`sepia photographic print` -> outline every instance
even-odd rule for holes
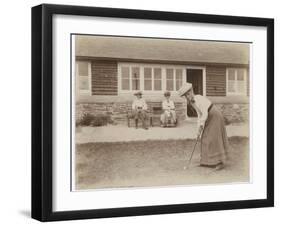
[[[249,140],[250,134],[250,55],[251,43],[159,38],[92,35],[72,34],[72,88],[72,109],[73,139],[72,156],[72,190],[80,190],[152,187],[210,185],[216,184],[249,183],[251,173],[250,144]]]
[[[41,221],[118,217],[266,207],[274,207],[274,20],[270,18],[259,18],[128,9],[42,4],[32,8],[32,193],[31,217]]]

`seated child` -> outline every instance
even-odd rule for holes
[[[134,100],[132,106],[132,113],[133,117],[135,120],[135,125],[137,129],[138,127],[138,120],[140,119],[142,121],[142,125],[144,129],[148,129],[147,125],[146,127],[147,111],[147,105],[145,101],[142,97],[142,93],[143,92],[139,91],[134,94],[134,95],[138,98]]]
[[[176,116],[174,101],[170,100],[171,93],[168,91],[167,90],[164,94],[165,98],[162,103],[163,114],[162,114],[160,119],[161,121],[161,126],[164,127],[168,125],[166,124],[171,124],[175,125],[177,121]]]

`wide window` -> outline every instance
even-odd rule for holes
[[[161,68],[156,68],[158,67],[152,68],[154,67],[144,67],[144,90],[147,91],[161,91],[162,89],[162,73]]]
[[[171,91],[175,91],[179,90],[183,83],[183,69],[181,68],[167,68],[166,71],[166,90]]]
[[[242,69],[230,68],[228,69],[227,70],[227,95],[247,95],[247,84],[246,69]]]
[[[151,93],[156,92],[154,93],[162,92],[167,90],[172,91],[176,91],[182,86],[184,79],[184,67],[176,66],[161,65],[147,64],[121,63],[119,65],[119,90],[122,92],[129,92],[137,90],[143,90],[144,92]]]
[[[85,94],[90,95],[91,93],[91,66],[90,62],[86,61],[78,61],[76,65],[77,65],[77,85],[77,89],[80,95],[81,94]]]

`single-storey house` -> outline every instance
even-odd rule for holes
[[[125,121],[127,113],[134,98],[133,92],[141,90],[148,104],[150,113],[159,111],[164,91],[169,90],[176,105],[178,117],[183,121],[188,116],[193,118],[192,112],[187,109],[185,100],[177,96],[177,91],[185,81],[193,84],[195,94],[200,94],[206,96],[221,109],[226,119],[232,122],[241,122],[248,121],[249,109],[249,65],[250,43],[244,43],[192,40],[148,38],[103,36],[75,35],[75,75],[76,93],[75,97],[76,109],[76,120],[85,112],[96,114],[108,114],[117,122]]]

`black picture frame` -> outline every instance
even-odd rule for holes
[[[267,207],[274,206],[274,20],[266,18],[240,17],[234,16],[211,15],[184,13],[172,12],[150,11],[127,9],[72,6],[43,4],[32,8],[32,218],[42,221],[49,221],[114,217],[159,214],[220,210]],[[52,188],[53,184],[52,177],[52,136],[53,122],[52,113],[53,109],[52,92],[53,85],[52,72],[52,19],[54,14],[121,18],[187,22],[253,26],[266,27],[267,31],[267,143],[267,198],[257,200],[216,202],[187,204],[175,204],[155,206],[149,206],[122,208],[96,209],[92,210],[78,210],[59,212],[52,211],[52,199],[53,201]]]

